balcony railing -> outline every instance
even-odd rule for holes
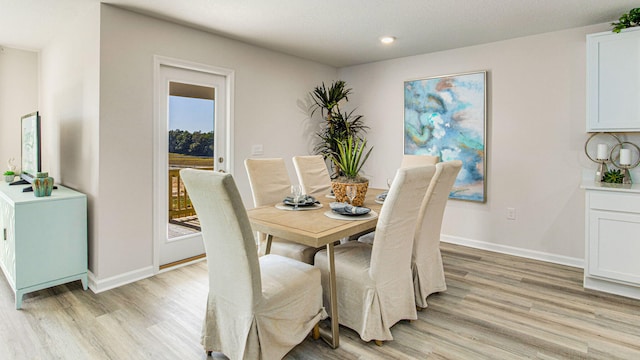
[[[179,173],[180,169],[170,169],[168,175],[169,184],[168,188],[169,210],[168,219],[169,221],[180,218],[183,218],[196,215],[196,214],[183,182],[182,181]],[[198,168],[205,170],[213,170],[212,166],[207,168]]]

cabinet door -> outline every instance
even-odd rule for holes
[[[640,29],[630,29],[618,34],[610,32],[588,35],[587,40],[587,131],[640,131],[640,73]]]
[[[640,285],[640,262],[639,258],[640,250],[640,214],[607,211],[591,210],[589,222],[589,248],[588,275],[595,276]]]
[[[15,226],[14,208],[8,203],[0,199],[0,239],[1,243],[0,248],[1,252],[0,256],[0,260],[6,273],[7,279],[9,281],[13,288],[15,288]]]

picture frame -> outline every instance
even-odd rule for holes
[[[404,154],[438,156],[441,161],[461,160],[463,164],[449,197],[451,199],[485,203],[487,199],[486,192],[487,89],[487,71],[476,71],[404,81]]]

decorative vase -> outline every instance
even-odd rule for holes
[[[53,188],[54,180],[52,177],[49,177],[47,172],[38,172],[33,180],[32,186],[34,194],[37,197],[50,196],[52,192]]]
[[[351,185],[355,185],[357,189],[356,197],[353,199],[352,206],[362,206],[364,203],[369,183],[367,179],[365,182],[343,182],[338,179],[333,181],[332,182],[332,188],[337,202],[349,202],[349,199],[346,195],[346,186]]]

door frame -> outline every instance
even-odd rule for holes
[[[234,174],[234,161],[232,141],[233,137],[234,101],[233,96],[234,92],[235,70],[158,55],[154,55],[154,68],[153,127],[153,202],[153,215],[153,262],[154,274],[160,273],[160,254],[158,241],[160,241],[159,229],[166,224],[167,209],[166,198],[167,174],[160,173],[161,169],[166,169],[166,164],[162,164],[164,157],[160,157],[160,151],[167,151],[167,149],[161,149],[163,143],[160,139],[160,131],[167,128],[161,128],[161,124],[167,121],[160,118],[160,96],[164,95],[160,92],[161,78],[160,70],[162,66],[167,66],[213,74],[225,77],[226,95],[226,100],[224,104],[216,104],[216,106],[225,106],[226,110],[224,139],[225,143],[225,171]],[[164,203],[158,204],[159,200],[164,198]],[[155,181],[158,179],[162,179],[162,175],[165,181]],[[218,160],[216,155],[214,162]]]

